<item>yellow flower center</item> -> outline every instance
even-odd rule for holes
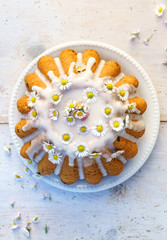
[[[102,132],[103,130],[103,126],[102,125],[98,125],[96,128],[98,132]]]
[[[79,66],[78,65],[77,70],[81,71],[79,70],[82,70],[82,68],[83,67]]]
[[[63,140],[66,141],[68,141],[70,138],[69,134],[64,134],[63,136]]]
[[[79,103],[77,103],[76,106],[77,108],[81,108],[81,104]]]
[[[122,97],[125,96],[125,92],[126,91],[122,90],[119,92]]]
[[[30,160],[26,161],[30,164],[32,164],[32,160]]]
[[[133,108],[133,105],[131,105],[127,108],[130,110],[134,109]]]
[[[119,123],[118,121],[115,121],[113,125],[115,128],[118,128],[120,124]]]
[[[28,168],[26,168],[25,171],[28,172],[29,172]]]
[[[112,90],[113,88],[113,84],[112,83],[108,83],[106,86],[108,90]]]
[[[74,121],[73,120],[73,117],[69,117],[66,119],[70,122]]]
[[[68,80],[65,79],[61,80],[61,84],[64,85],[68,84],[67,83],[67,81]]]
[[[105,114],[108,115],[112,114],[111,113],[111,109],[110,108],[106,108],[105,110]]]
[[[86,149],[85,148],[83,145],[79,145],[78,147],[78,151],[81,152],[82,152]]]
[[[81,132],[85,132],[86,131],[86,127],[84,126],[83,125],[80,129]]]
[[[36,111],[32,111],[32,116],[35,117],[37,116],[37,112]]]
[[[16,179],[17,177],[19,180],[20,176],[21,175],[16,175]]]
[[[158,11],[160,14],[163,10],[163,8],[159,8]]]
[[[36,218],[33,220],[37,221],[38,219],[38,217],[34,217]]]
[[[96,158],[100,155],[97,153],[93,153],[92,156],[94,158]]]
[[[88,98],[91,99],[95,96],[94,95],[92,92],[88,92],[87,95]]]
[[[58,115],[56,111],[53,111],[53,115],[56,116]]]
[[[35,97],[32,97],[31,100],[32,103],[35,103],[36,99]]]
[[[46,144],[46,148],[50,150],[52,149],[52,145],[50,144]]]
[[[58,156],[57,155],[53,155],[54,160],[57,160],[58,158]]]
[[[58,101],[59,100],[59,96],[56,94],[52,96],[53,101]]]
[[[78,117],[82,117],[83,116],[83,112],[79,111],[78,110],[77,115]]]
[[[73,108],[74,107],[74,103],[70,103],[69,106],[69,108]]]

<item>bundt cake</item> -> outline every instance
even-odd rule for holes
[[[17,105],[18,111],[25,116],[16,124],[15,129],[17,136],[23,139],[24,143],[19,154],[30,162],[37,162],[39,174],[43,175],[58,174],[63,184],[73,184],[79,179],[84,179],[90,184],[98,184],[105,175],[115,176],[119,174],[123,171],[125,163],[136,155],[138,151],[136,141],[145,133],[145,127],[142,116],[147,107],[145,100],[137,96],[138,80],[133,76],[125,75],[121,72],[121,68],[120,64],[114,61],[107,61],[101,60],[99,54],[94,50],[88,49],[81,53],[77,53],[72,49],[65,49],[61,52],[59,57],[44,56],[39,59],[37,69],[34,73],[29,73],[25,78],[25,85],[27,89],[24,96],[17,100]]]

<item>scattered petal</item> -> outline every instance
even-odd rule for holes
[[[18,212],[15,218],[17,220],[21,220],[21,212]]]
[[[162,63],[162,64],[167,65],[167,58],[163,60]]]
[[[11,228],[13,231],[18,230],[20,229],[19,224],[18,226],[14,220],[12,227]]]
[[[10,201],[10,205],[13,209],[15,205],[15,201],[11,200],[13,201]]]
[[[30,235],[30,230],[26,228],[22,228],[23,234],[28,238]]]
[[[163,24],[167,27],[167,20],[166,20],[162,22],[164,23]]]

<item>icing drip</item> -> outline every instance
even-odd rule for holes
[[[100,159],[98,158],[95,159],[97,164],[98,164],[98,166],[101,171],[103,176],[106,176],[107,174],[107,172],[103,166],[103,165]]]
[[[35,72],[37,76],[41,79],[46,86],[49,86],[49,83],[46,77],[41,73],[39,69],[38,68]]]
[[[30,120],[26,120],[26,124],[22,127],[22,129],[24,132],[29,130],[34,126],[32,121]]]
[[[79,177],[81,180],[84,179],[84,175],[82,165],[82,159],[78,158],[77,159],[78,167]]]
[[[41,146],[43,142],[46,137],[44,132],[42,133],[36,137],[31,141],[31,145],[30,148],[28,148],[26,152],[30,159],[33,159],[33,155],[38,152],[41,148]]]
[[[46,153],[45,151],[41,151],[34,160],[37,164],[42,158],[43,158]]]
[[[133,129],[135,131],[139,132],[145,129],[145,125],[143,119],[139,119],[138,121],[130,121],[128,127],[129,129]]]
[[[65,75],[64,70],[62,66],[61,62],[59,58],[56,58],[54,59],[59,71],[60,75],[64,75],[64,73]]]
[[[60,162],[57,166],[54,172],[55,175],[59,175],[61,170],[62,164],[63,166],[63,161],[60,161]],[[64,160],[65,155],[63,155],[62,158]]]
[[[104,60],[101,60],[96,70],[94,77],[95,79],[98,78],[99,78],[100,74],[105,62]]]
[[[128,161],[121,155],[120,154],[117,158],[124,164]]]
[[[76,65],[81,65],[82,63],[82,53],[78,53],[77,56],[77,60]]]

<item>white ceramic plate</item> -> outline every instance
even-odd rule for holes
[[[10,104],[9,113],[9,121],[12,138],[18,152],[18,154],[23,143],[22,140],[17,137],[15,133],[15,124],[20,120],[21,116],[18,112],[16,105],[17,100],[24,95],[26,89],[24,83],[24,79],[27,74],[31,72],[35,71],[37,62],[39,58],[45,55],[49,55],[53,57],[57,57],[64,48],[73,48],[77,52],[81,52],[89,48],[94,49],[101,55],[101,59],[108,60],[114,60],[120,63],[122,71],[125,74],[134,75],[139,81],[138,95],[145,99],[148,105],[147,110],[144,115],[144,119],[146,127],[146,131],[143,137],[139,140],[138,145],[139,150],[137,155],[132,159],[127,162],[123,171],[120,175],[114,177],[108,176],[104,177],[101,182],[97,185],[92,185],[88,184],[85,180],[79,180],[74,184],[70,185],[66,185],[61,182],[59,176],[55,176],[53,173],[51,176],[42,176],[41,179],[50,184],[58,188],[70,191],[77,192],[95,192],[107,189],[115,186],[123,182],[129,178],[138,171],[148,158],[155,144],[157,137],[159,129],[159,121],[160,123],[159,114],[159,108],[158,99],[155,90],[151,81],[149,77],[140,64],[135,61],[134,59],[124,52],[116,48],[111,45],[99,42],[87,41],[79,41],[75,42],[71,42],[59,45],[48,50],[43,53],[31,62],[26,68],[21,75],[17,81],[12,93]],[[22,158],[24,162],[30,169],[35,175],[37,168],[36,164],[27,164],[24,158]]]

